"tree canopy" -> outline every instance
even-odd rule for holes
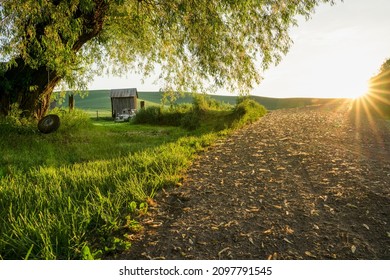
[[[371,110],[387,117],[390,117],[390,59],[386,59],[382,64],[380,68],[379,67],[379,72],[370,79],[369,92],[368,96],[369,104],[368,104]]]
[[[218,87],[229,87],[246,91],[261,80],[261,72],[272,64],[279,62],[292,43],[289,33],[290,26],[296,25],[296,15],[302,15],[308,18],[319,3],[334,3],[333,0],[143,0],[0,0],[0,60],[3,64],[0,68],[0,110],[6,113],[8,105],[17,101],[28,112],[41,117],[47,108],[47,100],[50,96],[54,87],[62,80],[68,82],[71,88],[82,84],[97,71],[112,66],[114,70],[119,72],[131,69],[146,75],[150,74],[158,64],[161,68],[160,77],[165,80],[168,87],[180,90],[195,90],[205,82]]]

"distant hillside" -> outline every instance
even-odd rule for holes
[[[269,110],[273,110],[283,108],[291,108],[330,102],[335,99],[301,98],[274,98],[255,96],[251,97],[263,105]],[[86,110],[111,110],[111,104],[109,96],[109,90],[91,90],[85,97],[75,96],[75,104],[76,108],[80,108]],[[145,106],[156,106],[161,105],[162,96],[162,92],[138,92],[139,97],[138,101],[145,101]],[[219,101],[234,105],[236,102],[237,96],[212,95],[211,97]],[[183,97],[179,97],[175,102],[179,104],[184,103],[192,103],[192,98],[189,94]],[[64,103],[59,106],[68,107],[68,98],[66,98]]]
[[[256,101],[260,103],[264,106],[269,110],[272,110],[286,108],[291,108],[307,106],[309,105],[324,104],[335,101],[335,99],[333,98],[273,98],[257,96],[252,96]]]

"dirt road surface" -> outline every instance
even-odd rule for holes
[[[143,219],[144,230],[134,235],[134,243],[130,250],[118,258],[125,259],[343,259],[390,259],[390,128],[384,120],[373,120],[349,111],[349,104],[327,104],[329,105],[271,111],[259,121],[236,132],[201,154],[187,173],[181,186],[161,191],[155,199],[157,203]]]

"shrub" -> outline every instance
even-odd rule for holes
[[[216,111],[223,110],[230,110],[232,106],[229,104],[222,102],[216,100],[209,96],[202,94],[197,94],[193,96],[193,109],[198,112],[202,114],[203,113],[210,110],[218,110]]]
[[[15,104],[12,104],[8,113],[9,114],[4,117],[0,117],[0,128],[3,133],[7,133],[13,131],[13,132],[17,132],[19,134],[30,133],[36,130],[36,121],[32,119],[30,119],[23,117],[23,112],[19,107],[18,103],[13,103]]]
[[[184,115],[181,120],[181,126],[186,129],[190,130],[194,130],[198,128],[199,127],[201,123],[201,119],[200,115],[196,112],[195,111],[191,111]]]
[[[237,104],[229,118],[229,123],[225,123],[226,120],[222,120],[226,114],[223,116],[219,116],[221,112],[231,112],[231,105],[219,102],[205,95],[194,95],[192,104],[184,104],[172,106],[168,109],[161,107],[154,106],[143,109],[138,112],[134,119],[134,123],[141,124],[180,126],[189,130],[194,130],[200,127],[202,123],[207,123],[210,127],[210,123],[213,123],[213,131],[218,126],[220,130],[231,127],[232,122],[234,127],[236,127],[252,122],[258,119],[266,113],[266,109],[254,100],[247,98],[239,98]],[[219,121],[224,123],[216,125],[214,124]]]
[[[159,124],[161,117],[161,107],[153,106],[151,106],[144,109],[139,110],[133,120],[134,123],[139,124]]]
[[[233,114],[235,120],[234,121],[232,125],[232,126],[236,128],[249,123],[252,123],[260,118],[266,114],[266,108],[254,100],[248,97],[241,97],[237,99],[237,103],[234,109]]]
[[[177,126],[181,126],[182,120],[190,111],[191,113],[192,108],[191,104],[183,104],[181,105],[177,105],[173,106],[168,109],[166,109],[162,110],[161,122],[163,123],[160,123],[164,125]]]
[[[193,111],[191,106],[187,104],[174,106],[168,109],[165,109],[161,107],[153,106],[140,110],[136,115],[134,119],[134,123],[139,124],[164,125],[173,126],[181,126],[186,127],[186,125],[183,125],[183,120],[187,118],[188,115],[192,115]]]
[[[194,95],[193,98],[193,110],[196,112],[200,115],[204,114],[204,113],[210,109],[210,101],[209,103],[210,98],[204,95]]]

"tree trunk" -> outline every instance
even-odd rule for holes
[[[48,72],[46,65],[42,65],[35,69],[25,63],[23,59],[20,57],[16,59],[16,65],[4,71],[0,69],[0,114],[7,115],[12,104],[17,103],[22,111],[24,116],[40,119],[46,114],[50,104],[50,99],[54,88],[58,84],[62,77],[58,75],[55,70]],[[85,43],[95,37],[101,32],[109,6],[109,1],[103,0],[94,0],[94,8],[90,11],[85,13],[81,10],[75,11],[75,17],[81,19],[84,24],[84,28],[71,48],[71,51],[77,53]],[[44,27],[49,22],[34,26],[38,34],[43,34]],[[34,57],[34,48],[27,47],[27,52],[31,51],[30,56]]]
[[[26,66],[21,58],[17,60],[18,65],[7,70],[2,77],[3,79],[0,83],[0,110],[2,114],[7,115],[12,104],[17,103],[22,112],[23,116],[29,117],[33,117],[40,119],[44,116],[48,109],[50,104],[50,99],[54,88],[60,80],[60,77],[55,73],[49,72],[42,66],[37,69],[33,69],[27,65]]]

